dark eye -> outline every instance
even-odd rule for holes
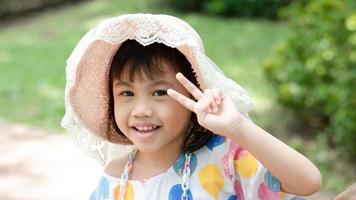
[[[162,96],[167,95],[167,91],[165,90],[156,90],[153,94],[153,96]]]
[[[133,96],[134,94],[130,91],[124,91],[120,93],[120,96]]]

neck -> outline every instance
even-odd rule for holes
[[[143,165],[147,167],[167,167],[173,164],[178,158],[178,157],[182,150],[182,143],[178,144],[180,145],[173,145],[173,144],[154,152],[143,152],[138,150],[137,157],[136,155],[135,163],[140,163],[140,165]]]
[[[138,151],[134,162],[132,177],[132,179],[138,179],[149,178],[153,176],[157,175],[165,171],[171,167],[175,162],[178,158],[183,146],[184,138],[181,139],[165,146],[157,151],[153,152],[148,152]]]

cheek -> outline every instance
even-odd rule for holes
[[[161,117],[166,123],[175,124],[173,125],[178,126],[182,125],[184,127],[185,124],[190,121],[191,113],[191,111],[185,108],[185,107],[174,101],[172,101],[168,103],[163,107],[162,105],[161,113]]]
[[[125,106],[119,106],[117,102],[114,105],[114,111],[115,119],[116,123],[120,130],[124,130],[123,129],[127,123],[127,109],[125,109]]]

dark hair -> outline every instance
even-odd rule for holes
[[[180,72],[195,85],[199,87],[195,74],[190,64],[182,53],[178,50],[159,43],[154,43],[148,46],[144,46],[134,40],[126,40],[122,44],[113,58],[110,70],[109,95],[110,93],[109,105],[108,128],[112,125],[117,133],[124,140],[128,138],[121,132],[116,123],[114,112],[114,101],[112,89],[112,85],[113,77],[120,76],[125,72],[128,78],[132,81],[138,72],[142,73],[152,79],[159,76],[162,72],[160,64],[163,60],[170,63],[174,67],[176,72]],[[197,118],[195,113],[192,113],[191,118],[192,127],[190,128],[184,143],[183,151],[193,152],[199,149],[207,143],[213,134],[212,132],[199,125]],[[107,134],[109,141],[111,135]]]

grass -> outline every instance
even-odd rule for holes
[[[61,130],[59,123],[64,111],[63,93],[65,84],[65,62],[75,45],[84,33],[99,20],[109,15],[116,15],[111,9],[119,5],[113,6],[114,2],[106,1],[98,1],[96,2],[89,2],[78,5],[57,10],[52,10],[39,14],[33,15],[12,24],[5,26],[0,32],[0,71],[0,102],[2,106],[0,108],[0,119],[7,121],[14,121],[33,125],[55,130]],[[127,9],[132,8],[128,4]],[[120,5],[122,9],[126,8]]]
[[[63,132],[59,124],[64,112],[65,62],[78,41],[89,29],[105,18],[126,13],[140,12],[163,13],[175,15],[185,20],[195,28],[203,39],[207,54],[229,77],[235,80],[243,86],[252,98],[255,105],[251,115],[255,122],[268,130],[280,132],[286,132],[286,128],[280,125],[284,114],[277,110],[273,89],[263,75],[261,62],[270,55],[275,44],[286,38],[291,31],[286,24],[260,20],[254,20],[231,18],[222,18],[190,13],[179,13],[158,5],[155,0],[139,1],[140,0],[124,1],[92,1],[38,13],[2,26],[0,30],[0,120],[12,122],[24,123],[58,132]],[[335,169],[337,173],[333,173],[334,168],[341,168],[320,159],[320,154],[329,153],[323,146],[322,142],[312,141],[313,148],[304,148],[303,140],[299,138],[288,140],[286,135],[277,135],[295,148],[305,153],[314,161],[321,164],[323,175],[327,177],[325,189],[339,192],[350,181],[342,176],[340,169]]]

